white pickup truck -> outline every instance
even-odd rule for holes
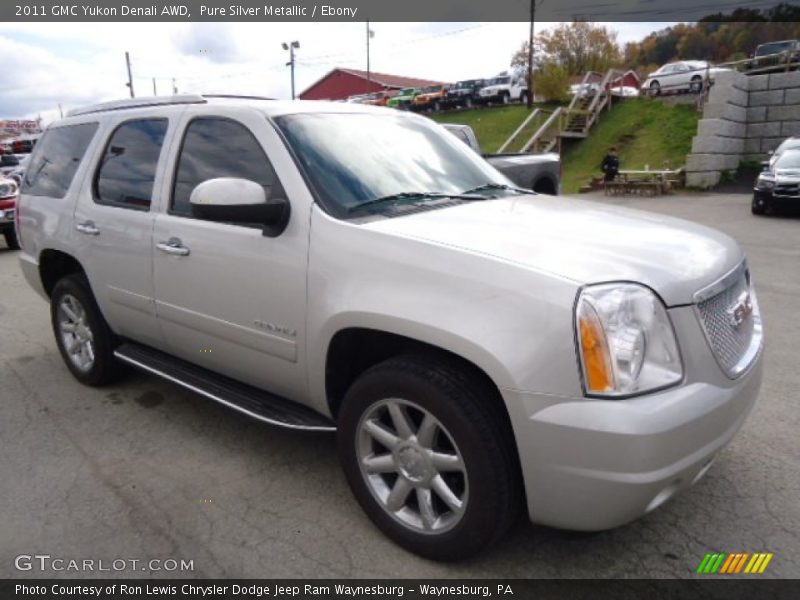
[[[553,199],[519,188],[445,129],[420,115],[357,104],[174,96],[120,101],[77,110],[45,131],[25,171],[18,208],[19,259],[26,280],[48,301],[56,344],[69,371],[84,385],[101,385],[116,380],[130,364],[269,424],[300,430],[336,431],[339,459],[355,497],[379,528],[403,547],[436,560],[470,556],[502,537],[524,506],[533,522],[583,531],[619,526],[653,510],[700,479],[754,407],[761,379],[762,324],[744,253],[731,237],[689,222],[570,198]]]

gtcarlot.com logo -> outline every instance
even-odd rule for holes
[[[53,557],[47,554],[17,555],[14,561],[15,568],[19,571],[64,572],[121,572],[125,571],[174,572],[194,571],[193,560],[159,559],[140,559],[126,558],[106,559]]]
[[[697,568],[696,573],[701,574],[762,574],[773,557],[773,553],[753,553],[741,552],[739,553],[707,553]]]

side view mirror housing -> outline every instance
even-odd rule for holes
[[[762,171],[764,171],[768,170],[769,166],[769,161],[762,161],[761,163]]]
[[[284,230],[289,221],[290,207],[288,199],[281,197],[267,199],[264,187],[253,181],[241,178],[216,178],[202,182],[194,188],[190,196],[190,202],[193,215],[199,218],[222,222],[261,225],[265,236],[275,237]],[[276,186],[280,189],[280,184],[276,182]]]

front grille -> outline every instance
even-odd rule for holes
[[[793,183],[782,183],[776,184],[773,190],[773,196],[795,198],[800,198],[800,182],[795,182]]]
[[[750,284],[749,273],[743,263],[739,268],[715,284],[698,293],[697,311],[707,339],[717,361],[728,377],[735,378],[747,368],[756,356],[761,346],[762,330],[760,315],[755,294]]]

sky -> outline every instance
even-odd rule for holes
[[[59,118],[59,103],[63,110],[128,96],[124,51],[130,52],[136,96],[153,96],[153,77],[158,95],[171,94],[173,77],[179,93],[199,92],[259,95],[287,99],[291,94],[288,54],[280,44],[297,40],[295,81],[298,94],[334,67],[366,69],[366,22],[342,23],[0,23],[0,55],[4,57],[0,78],[0,119],[34,118],[41,116],[45,124]],[[369,23],[374,35],[370,43],[371,71],[443,81],[490,76],[508,68],[512,55],[528,37],[528,23]],[[671,23],[606,23],[617,32],[619,44],[638,39]],[[536,23],[537,32],[558,24]]]

